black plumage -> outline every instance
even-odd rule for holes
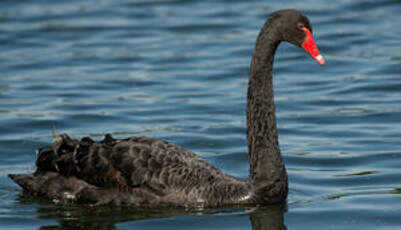
[[[95,141],[88,137],[78,140],[72,139],[66,134],[57,135],[54,130],[54,141],[52,145],[38,149],[36,162],[37,170],[32,174],[8,175],[23,188],[24,192],[57,200],[63,203],[73,202],[77,203],[127,205],[138,207],[212,207],[228,205],[238,205],[271,204],[285,200],[288,190],[287,175],[279,147],[278,140],[273,96],[272,69],[275,50],[281,41],[287,41],[300,47],[306,34],[298,28],[299,22],[311,30],[308,19],[296,10],[284,10],[273,13],[261,30],[256,42],[251,64],[247,100],[247,135],[249,151],[250,171],[250,179],[239,179],[223,173],[198,156],[174,144],[161,140],[144,137],[131,137],[124,139],[115,139],[108,133],[102,141]]]

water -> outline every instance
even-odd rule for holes
[[[284,225],[289,229],[395,229],[401,227],[401,172],[401,14],[401,2],[397,0],[376,1],[362,0],[316,1],[191,1],[187,0],[155,1],[58,1],[53,0],[0,2],[0,229],[134,229],[279,229]],[[200,210],[133,210],[126,208],[92,208],[76,206],[63,207],[45,200],[18,196],[20,189],[5,176],[10,173],[24,173],[34,170],[34,149],[52,142],[51,127],[55,124],[60,132],[66,132],[77,138],[87,135],[99,140],[105,132],[120,137],[143,135],[165,139],[183,146],[207,159],[214,165],[235,176],[247,177],[248,169],[245,129],[245,99],[249,63],[256,35],[269,13],[282,8],[297,8],[306,13],[312,22],[316,41],[328,64],[323,69],[298,48],[284,44],[278,49],[274,79],[280,143],[289,175],[290,190],[287,205],[258,208]]]

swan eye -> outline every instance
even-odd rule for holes
[[[302,23],[298,23],[297,28],[301,30],[303,30],[305,28],[303,24]]]

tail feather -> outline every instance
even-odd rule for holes
[[[27,192],[36,193],[34,192],[40,190],[40,186],[37,182],[32,174],[8,174],[9,178],[13,180],[16,183],[23,188],[25,192]],[[33,194],[35,195],[37,194]]]
[[[37,171],[40,172],[46,171],[61,172],[65,175],[71,175],[75,167],[74,154],[70,154],[76,151],[79,146],[79,142],[76,140],[70,138],[67,134],[63,134],[57,135],[53,129],[54,138],[53,145],[44,147],[38,149],[37,152],[38,157],[36,161]]]
[[[52,145],[41,148],[37,150],[38,157],[36,161],[37,170],[36,170],[35,174],[46,172],[56,172],[64,176],[73,176],[83,180],[91,184],[102,187],[110,187],[117,186],[123,189],[128,186],[127,180],[121,172],[114,168],[111,151],[113,147],[118,141],[109,134],[106,134],[104,140],[97,142],[88,137],[83,137],[80,141],[71,138],[66,134],[57,134],[55,129],[53,129],[54,140]]]
[[[109,189],[116,188],[126,191],[131,188],[125,175],[114,167],[111,153],[113,146],[120,141],[115,139],[111,135],[107,134],[103,140],[99,142],[95,142],[90,137],[85,137],[80,140],[72,139],[66,134],[57,134],[55,128],[53,128],[53,144],[36,149],[37,158],[36,162],[37,170],[32,174],[10,174],[9,176],[12,180],[23,188],[23,191],[33,195],[42,196],[59,199],[78,199],[75,194],[81,194],[78,196],[85,200],[88,194],[96,193],[97,189]]]
[[[100,199],[98,196],[88,197],[88,193],[90,195],[97,194],[97,188],[94,186],[87,183],[86,182],[75,177],[66,177],[54,172],[41,172],[36,175],[30,174],[10,174],[9,177],[15,182],[22,187],[24,193],[36,196],[41,196],[54,199],[58,202],[65,203],[77,202],[84,203],[93,203],[100,202],[96,199]]]

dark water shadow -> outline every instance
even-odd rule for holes
[[[79,205],[58,205],[44,199],[40,199],[25,195],[19,197],[19,203],[25,205],[34,205],[36,206],[39,219],[48,220],[55,220],[57,224],[44,225],[39,227],[40,230],[65,230],[69,229],[102,230],[109,230],[118,229],[117,224],[130,221],[134,221],[182,216],[189,216],[231,214],[235,215],[240,214],[249,215],[250,222],[253,230],[282,230],[286,229],[283,215],[286,210],[286,204],[281,204],[272,206],[260,207],[241,207],[195,210],[187,210],[182,208],[153,210],[154,209],[141,209],[125,207],[111,207],[107,206],[99,207],[95,207]]]

